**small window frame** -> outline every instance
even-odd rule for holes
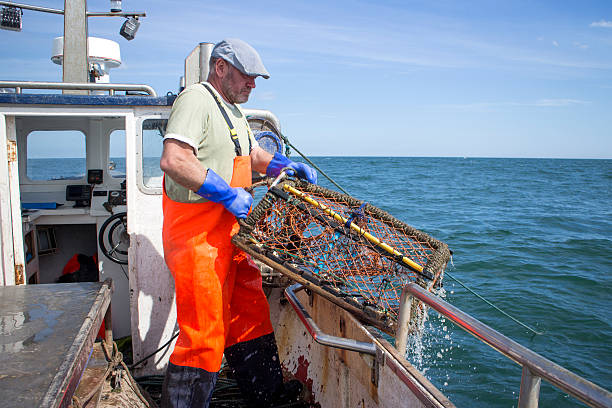
[[[162,195],[162,186],[153,187],[145,185],[144,180],[144,151],[143,144],[144,132],[143,125],[146,120],[165,120],[167,123],[169,112],[167,114],[163,114],[140,116],[137,119],[137,126],[136,130],[137,138],[136,149],[137,147],[137,157],[136,176],[138,189],[144,194],[153,195]]]
[[[24,136],[25,144],[25,152],[24,156],[25,161],[24,166],[24,177],[30,184],[44,184],[48,183],[57,184],[77,184],[86,182],[87,176],[87,134],[81,129],[74,128],[60,129],[45,129],[43,128],[39,129],[33,128]],[[36,132],[77,132],[82,135],[83,139],[84,155],[83,159],[85,162],[83,170],[83,176],[79,178],[49,179],[41,179],[31,178],[28,169],[28,161],[35,158],[30,157],[29,145],[30,141],[30,136]]]
[[[119,131],[124,131],[123,140],[124,149],[126,149],[127,130],[122,126],[121,128],[114,128],[110,130],[107,137],[108,141],[107,163],[105,165],[105,171],[108,176],[111,180],[117,180],[126,179],[127,175],[127,150],[124,157],[125,163],[125,174],[118,176],[114,176],[111,172],[109,166],[111,162],[111,139],[114,132]]]

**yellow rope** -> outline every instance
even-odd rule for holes
[[[365,231],[355,224],[356,223],[350,222],[350,229],[362,236],[371,243],[382,249],[386,252],[395,257],[401,257],[402,261],[414,269],[420,272],[423,272],[423,267],[410,259],[389,245],[381,241],[376,237]],[[328,207],[302,192],[284,183],[283,188],[290,193],[308,203],[322,210],[337,221],[345,225],[348,220]]]

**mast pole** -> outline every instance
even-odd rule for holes
[[[89,79],[88,70],[88,51],[87,38],[88,34],[87,23],[87,7],[86,0],[65,0],[64,13],[64,29],[63,52],[63,82],[78,83],[87,83]],[[63,94],[87,94],[89,91],[75,90],[64,90]]]

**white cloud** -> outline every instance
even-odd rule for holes
[[[590,47],[586,44],[580,43],[581,42],[574,41],[573,44],[576,47],[582,49],[587,49]]]
[[[590,24],[591,27],[610,28],[612,28],[612,21],[606,21],[602,19],[602,20],[598,22],[594,22]]]
[[[509,108],[540,107],[564,107],[589,104],[591,102],[581,100],[566,98],[550,98],[527,102],[480,102],[461,104],[454,104],[434,105],[435,108],[448,108],[454,110],[484,112],[497,111]]]
[[[572,99],[562,98],[557,98],[555,99],[542,99],[536,102],[535,102],[534,106],[545,107],[560,107],[574,105],[582,105],[590,103],[586,101]]]
[[[256,95],[256,99],[262,101],[266,101],[275,100],[276,98],[276,93],[271,91],[264,91],[266,92],[257,93]]]
[[[559,47],[559,46],[558,42],[553,40],[552,43],[555,47]]]

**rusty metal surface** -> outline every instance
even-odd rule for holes
[[[297,294],[301,303],[325,333],[366,342],[374,342],[377,346],[377,357],[346,350],[335,349],[315,343],[304,327],[292,308],[283,300],[281,289],[274,289],[269,298],[272,321],[276,323],[275,332],[281,359],[286,376],[298,378],[308,387],[311,402],[323,407],[415,407],[454,408],[454,405],[419,372],[395,350],[390,343],[378,335],[374,335],[351,314],[314,292],[309,296],[304,291]]]
[[[15,267],[15,284],[17,285],[21,285],[25,283],[24,271],[24,267],[23,264],[17,264],[16,262]]]
[[[62,284],[13,286],[0,287],[0,395],[0,407],[53,407],[68,406],[89,357],[95,337],[110,301],[112,282],[102,282]]]

